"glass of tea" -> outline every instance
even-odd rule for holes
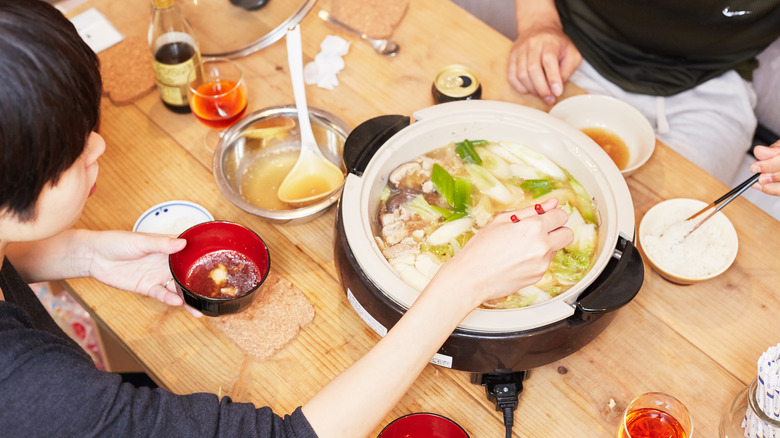
[[[617,438],[690,438],[693,430],[692,418],[686,407],[677,399],[667,394],[656,392],[649,392],[636,397],[628,406],[625,411],[619,428],[616,435]]]
[[[190,108],[197,119],[205,125],[219,131],[212,131],[207,137],[217,137],[212,139],[206,138],[207,144],[213,148],[216,144],[222,131],[240,119],[246,111],[247,105],[247,90],[240,67],[234,62],[226,58],[211,57],[202,59],[200,63],[196,64],[190,72],[188,84],[188,97]]]

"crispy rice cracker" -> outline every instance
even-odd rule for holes
[[[384,39],[389,38],[403,17],[408,7],[409,0],[331,0],[331,14],[348,25],[366,34],[370,37]]]
[[[100,69],[103,82],[103,93],[114,103],[118,105],[130,103],[155,89],[156,81],[151,61],[150,49],[146,43],[137,37],[127,37],[122,41],[102,52],[98,55],[101,64]]]
[[[299,289],[283,277],[272,270],[265,281],[251,305],[240,313],[210,318],[209,321],[229,338],[241,349],[250,355],[260,360],[268,359],[281,349],[296,336],[300,329],[312,321],[315,313],[312,305]]]

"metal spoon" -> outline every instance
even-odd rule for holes
[[[349,31],[357,34],[364,40],[370,43],[376,52],[383,55],[392,56],[396,55],[400,48],[398,44],[393,41],[386,39],[374,39],[369,37],[364,33],[357,30],[340,21],[324,10],[320,10],[319,14],[318,14],[321,19],[341,27]]]
[[[301,145],[300,154],[295,164],[278,188],[277,196],[281,201],[294,205],[300,205],[309,204],[327,196],[339,187],[344,179],[343,172],[325,157],[319,149],[312,131],[306,99],[303,75],[301,36],[299,24],[288,31],[286,36],[288,59],[301,139]]]

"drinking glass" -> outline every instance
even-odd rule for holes
[[[247,105],[247,90],[240,67],[228,58],[208,57],[202,59],[200,63],[196,64],[190,72],[188,84],[188,99],[192,112],[199,121],[213,130],[207,134],[206,143],[213,151],[224,129],[230,126],[242,117],[246,111]]]
[[[628,406],[625,411],[619,428],[616,435],[617,438],[690,438],[693,430],[693,425],[691,417],[686,407],[678,400],[670,395],[658,392],[649,392],[636,397]]]
[[[731,403],[727,407],[721,419],[719,426],[719,438],[743,438],[747,436],[761,436],[760,433],[764,433],[764,436],[780,436],[780,421],[766,414],[762,409],[757,397],[758,387],[758,377],[751,382],[751,383],[738,393]],[[749,415],[755,417],[760,425],[758,429],[751,429],[751,423],[747,423],[746,419]]]

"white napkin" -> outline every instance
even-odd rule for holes
[[[96,9],[92,8],[74,17],[70,20],[73,24],[79,34],[95,53],[99,53],[119,42],[124,38],[105,16]]]
[[[313,62],[307,63],[304,68],[304,79],[307,84],[315,84],[320,87],[331,90],[339,84],[337,74],[345,67],[345,63],[342,57],[348,53],[350,43],[342,38],[332,35],[327,35],[320,45],[321,50],[315,57]]]

